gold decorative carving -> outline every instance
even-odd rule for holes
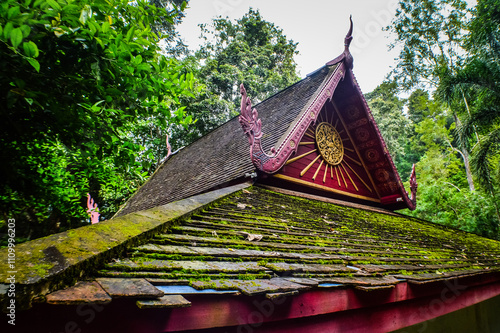
[[[344,153],[344,149],[342,141],[340,135],[337,131],[331,124],[326,122],[322,122],[317,126],[316,131],[316,142],[318,146],[318,149],[325,162],[331,165],[337,165],[341,163],[343,159]]]

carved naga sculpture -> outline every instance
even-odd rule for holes
[[[350,27],[344,41],[345,48],[342,54],[326,64],[326,66],[331,66],[336,65],[333,72],[325,83],[321,87],[319,91],[309,105],[298,116],[286,135],[280,142],[276,149],[273,147],[268,154],[263,149],[261,141],[263,136],[262,131],[262,123],[259,117],[257,110],[253,108],[249,97],[243,84],[240,85],[241,101],[241,113],[239,117],[239,122],[249,142],[251,159],[256,169],[266,174],[274,174],[284,165],[291,155],[297,152],[299,143],[305,132],[311,123],[315,123],[322,108],[328,100],[332,99],[333,93],[340,81],[344,79],[347,71],[348,73],[353,67],[353,58],[349,50],[350,44],[353,38],[352,36],[353,26],[352,18],[350,18]],[[415,209],[416,205],[416,200],[417,184],[416,180],[415,167],[413,166],[412,172],[410,178],[411,192],[411,196],[405,191],[399,175],[396,171],[396,175],[399,189],[403,199],[399,195],[396,201],[404,201],[411,210]],[[362,94],[353,77],[353,84],[362,97]],[[392,168],[396,170],[395,166],[393,165],[393,161],[389,158]],[[364,100],[366,110],[369,110],[368,106]]]
[[[89,214],[91,222],[91,224],[95,224],[99,222],[99,217],[100,215],[97,204],[94,201],[94,200],[88,192],[87,195],[87,213]]]
[[[290,156],[297,151],[298,143],[311,123],[316,121],[318,115],[326,101],[331,98],[339,81],[344,78],[345,70],[352,66],[352,57],[349,51],[349,45],[352,38],[352,21],[351,19],[349,31],[345,39],[345,50],[341,55],[331,62],[332,64],[340,62],[335,71],[321,89],[307,109],[300,115],[298,120],[287,136],[281,143],[277,149],[271,147],[270,154],[264,152],[261,143],[262,134],[261,130],[262,126],[261,120],[259,119],[257,110],[252,109],[252,104],[242,83],[240,86],[240,91],[242,96],[241,103],[241,113],[239,121],[249,141],[251,157],[253,163],[257,169],[265,173],[270,174],[277,172]]]
[[[258,116],[258,113],[256,109],[252,109],[252,105],[245,88],[242,83],[240,86],[240,92],[242,96],[241,103],[241,113],[239,117],[239,121],[241,126],[249,141],[250,147],[250,154],[253,162],[260,170],[264,170],[264,164],[276,155],[276,152],[274,148],[271,149],[271,155],[264,153],[262,149],[261,142],[262,133],[261,131],[262,123]]]

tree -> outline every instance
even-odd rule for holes
[[[442,80],[438,90],[438,95],[449,103],[455,103],[462,100],[467,107],[462,112],[463,121],[458,128],[463,145],[471,145],[473,170],[483,186],[493,198],[497,197],[498,189],[500,185],[500,171],[499,167],[500,153],[500,90],[499,86],[500,78],[500,33],[498,28],[500,24],[500,4],[496,1],[483,0],[478,2],[475,14],[470,25],[470,32],[465,46],[470,53],[465,62],[465,66]],[[494,200],[497,213],[497,219],[500,223],[500,214],[498,204]]]
[[[395,42],[390,45],[391,48],[399,45],[401,49],[393,75],[398,79],[398,83],[407,90],[416,87],[438,87],[443,68],[448,68],[453,71],[460,65],[461,57],[463,51],[462,43],[467,26],[467,3],[462,0],[406,0],[399,2],[399,6],[391,25],[385,28],[396,34]]]
[[[427,105],[428,105],[429,101],[429,97],[430,97],[428,92],[424,90],[419,88],[412,92],[408,100],[408,115],[410,120],[415,124],[420,123],[424,118],[424,114],[430,111]]]
[[[454,119],[440,103],[430,99],[428,94],[417,92],[409,98],[412,111],[421,121],[415,124],[415,136],[412,141],[413,151],[419,151],[422,155],[415,167],[418,175],[419,188],[417,200],[418,204],[414,212],[406,211],[407,214],[466,231],[475,233],[492,238],[497,238],[498,230],[494,197],[488,196],[480,188],[473,192],[467,190],[468,184],[465,171],[461,166],[460,154],[453,145],[455,126]]]
[[[187,124],[182,110],[177,110],[179,98],[189,93],[194,81],[192,75],[178,75],[183,68],[173,59],[162,56],[158,43],[161,37],[153,33],[150,27],[158,17],[172,21],[180,12],[155,7],[143,1],[131,5],[125,0],[39,0],[33,1],[5,0],[0,6],[0,66],[2,74],[0,78],[0,113],[2,120],[0,127],[0,150],[2,155],[0,193],[0,211],[3,218],[16,218],[16,234],[31,238],[77,226],[88,218],[84,208],[87,191],[92,194],[105,217],[110,217],[124,199],[134,191],[143,180],[150,165],[151,152],[132,140],[137,130],[136,120],[153,118],[164,128],[171,122]]]
[[[155,17],[151,27],[153,32],[159,35],[165,36],[162,40],[163,46],[168,54],[177,57],[189,54],[189,51],[187,47],[183,42],[179,34],[176,29],[176,26],[181,23],[183,18],[185,17],[184,12],[189,0],[148,0],[150,4],[158,8],[166,9],[167,14],[172,11],[176,13],[176,15],[172,17],[171,15],[165,17],[159,16]]]
[[[418,174],[419,189],[417,195],[417,208],[413,211],[406,211],[405,214],[428,220],[465,231],[475,233],[486,237],[498,239],[498,228],[494,203],[494,199],[478,190],[471,192],[467,190],[468,187],[466,177],[459,158],[435,146],[427,151],[416,166],[416,170]]]
[[[373,92],[366,94],[366,98],[370,108],[394,161],[399,173],[403,175],[409,175],[412,169],[412,165],[418,161],[419,156],[414,154],[410,148],[411,140],[413,132],[413,125],[409,119],[405,116],[403,110],[405,101],[397,97],[398,89],[396,81],[386,81],[375,88]]]
[[[293,58],[297,53],[296,49],[297,43],[287,39],[282,30],[262,18],[258,10],[251,9],[242,18],[233,22],[226,18],[220,18],[214,19],[211,25],[201,25],[202,36],[205,42],[195,54],[185,60],[207,89],[196,100],[186,100],[186,112],[198,120],[189,131],[181,129],[173,134],[177,142],[186,144],[213,129],[238,113],[240,101],[239,84],[244,83],[247,90],[253,101],[261,101],[295,82],[299,79],[296,73],[296,65]]]
[[[436,89],[442,80],[452,75],[460,68],[465,51],[462,46],[464,38],[464,34],[467,30],[468,16],[467,3],[462,0],[414,0],[406,1],[399,1],[399,8],[391,25],[387,29],[395,33],[397,37],[391,47],[402,46],[396,67],[392,74],[397,79],[401,86],[408,90],[417,87]],[[462,140],[457,140],[458,148],[463,159],[470,190],[474,191],[475,187],[470,164],[470,156],[469,146]],[[448,105],[456,123],[460,125],[461,121],[459,117],[460,109],[466,107],[465,103],[461,100]]]

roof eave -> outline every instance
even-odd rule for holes
[[[191,302],[190,307],[182,307],[157,309],[140,309],[133,304],[137,300],[124,300],[105,305],[106,315],[97,316],[95,320],[87,324],[93,332],[126,331],[130,330],[130,321],[118,320],[123,317],[134,318],[133,327],[141,327],[141,331],[164,331],[173,332],[189,330],[205,330],[209,331],[234,328],[248,328],[259,327],[259,331],[271,332],[280,331],[293,332],[316,331],[328,332],[341,331],[347,327],[351,328],[350,332],[365,332],[368,327],[374,332],[387,332],[418,324],[473,305],[500,295],[500,272],[490,272],[477,275],[431,281],[422,284],[411,280],[402,281],[394,285],[380,286],[374,289],[341,285],[325,286],[296,293],[279,293],[270,295],[240,296],[222,294],[217,296],[185,295]],[[48,321],[38,322],[34,320],[21,320],[20,324],[24,327],[36,327],[40,331],[44,326],[51,328],[60,321]],[[54,306],[39,304],[36,318],[47,318],[55,310]],[[73,313],[74,306],[61,306],[57,308],[61,313]],[[375,324],[372,318],[381,318]],[[221,308],[226,312],[221,315]]]

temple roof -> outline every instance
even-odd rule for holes
[[[141,188],[132,196],[116,216],[151,208],[228,185],[245,182],[251,177],[258,182],[349,201],[362,202],[368,205],[383,207],[394,210],[405,208],[415,209],[417,184],[414,169],[410,178],[412,197],[407,193],[385,143],[352,71],[353,58],[349,51],[353,22],[345,40],[345,49],[343,53],[300,81],[270,97],[253,107],[245,88],[241,85],[242,100],[241,105],[241,115],[232,119],[167,159]],[[339,147],[326,149],[340,149],[338,162],[327,161],[316,140],[315,133],[320,124],[329,131],[336,134]],[[331,146],[334,142],[325,142]]]
[[[137,192],[119,212],[117,216],[154,207],[184,198],[235,182],[243,182],[255,169],[249,156],[249,148],[245,137],[241,130],[237,116],[193,143],[171,156]],[[322,85],[323,81],[333,72],[326,66],[309,76],[258,104],[259,112],[266,135],[262,139],[262,144],[265,149],[270,149],[275,146],[297,116],[303,109],[306,104]]]
[[[16,300],[19,309],[34,307],[26,316],[54,330],[58,330],[46,316],[62,308],[74,314],[74,306],[85,304],[107,304],[107,312],[89,324],[93,332],[126,331],[180,331],[212,328],[214,333],[223,327],[251,324],[255,301],[269,300],[278,304],[285,298],[287,304],[262,320],[281,324],[284,320],[306,317],[314,321],[318,315],[357,309],[392,308],[400,317],[399,321],[385,320],[383,332],[403,327],[452,311],[446,303],[440,311],[416,318],[397,311],[412,311],[450,291],[448,283],[453,280],[464,296],[457,307],[461,308],[500,294],[500,242],[396,213],[391,210],[414,205],[414,192],[411,199],[405,191],[386,146],[352,73],[352,57],[348,52],[348,35],[344,53],[304,79],[253,107],[243,88],[242,116],[235,118],[168,158],[113,219],[16,245]],[[311,168],[321,157],[328,162],[326,154],[312,158],[317,142],[311,142],[323,122],[338,136],[349,162],[322,169],[323,161],[313,172]],[[0,250],[0,303],[6,304],[9,281],[8,249]],[[135,319],[123,322],[124,310]],[[27,319],[19,324],[30,326],[32,322]],[[300,161],[305,153],[312,161]],[[69,315],[60,317],[65,324]],[[407,309],[403,304],[416,304]]]
[[[176,202],[23,244],[17,246],[19,287],[18,307],[24,302],[32,302],[37,314],[57,312],[59,306],[81,306],[85,304],[105,304],[109,312],[87,326],[94,332],[115,330],[147,331],[144,325],[158,326],[152,331],[171,331],[241,325],[240,311],[253,311],[250,303],[262,297],[278,304],[283,300],[289,301],[290,313],[275,313],[269,320],[282,320],[391,303],[421,301],[422,297],[441,293],[452,284],[471,292],[500,280],[500,242],[377,208],[274,188],[251,185],[247,183],[228,187]],[[134,309],[141,311],[133,316],[137,330],[129,328],[129,321],[116,321],[115,314],[123,317],[123,310],[133,314]],[[168,313],[152,312],[143,316],[144,309],[177,311]],[[485,299],[486,295],[476,294],[474,302]],[[400,322],[393,326],[389,320],[384,327],[399,328]],[[30,262],[36,263],[40,267],[30,269]],[[56,330],[47,320],[42,324]],[[23,320],[20,325],[30,325],[30,320]],[[88,237],[84,235],[101,235],[100,239]],[[3,251],[0,257],[6,259],[7,252]],[[162,318],[152,319],[154,313]]]
[[[143,278],[156,285],[189,285],[197,289],[236,290],[249,295],[287,290],[298,290],[314,288],[323,283],[336,283],[354,287],[386,288],[404,280],[419,283],[500,270],[500,243],[463,232],[459,232],[431,223],[382,210],[368,209],[363,206],[341,206],[314,196],[298,197],[276,188],[269,189],[254,186],[239,191],[184,219],[164,233],[159,233],[147,243],[130,249],[127,257],[110,262],[96,274],[95,278]],[[273,279],[290,281],[285,289],[273,284]],[[249,279],[258,281],[251,284],[244,282]]]

